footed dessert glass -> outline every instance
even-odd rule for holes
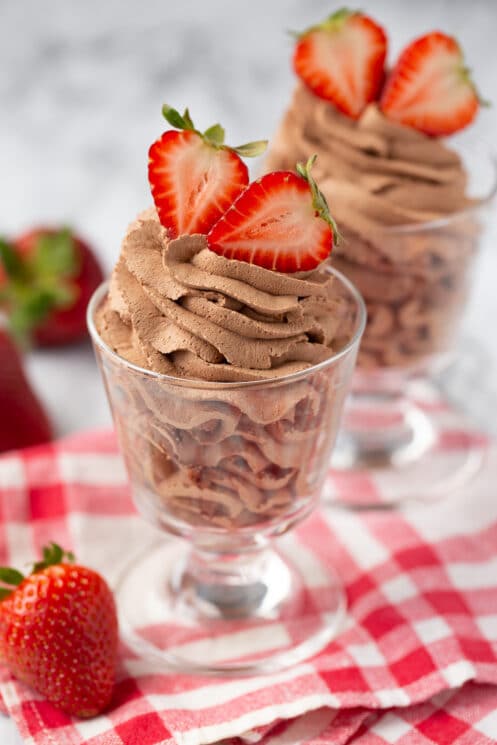
[[[372,501],[360,494],[346,503],[350,506],[361,508],[396,504],[406,500],[427,500],[444,495],[463,483],[477,471],[482,459],[482,449],[469,437],[460,439],[448,458],[442,455],[444,434],[439,412],[416,404],[416,392],[451,361],[470,290],[473,271],[484,234],[485,220],[497,190],[497,160],[482,146],[464,144],[452,146],[460,154],[469,178],[468,192],[475,200],[473,206],[439,220],[410,225],[377,228],[367,241],[350,230],[344,229],[343,254],[335,252],[334,265],[352,280],[364,297],[368,313],[368,320],[358,357],[358,363],[332,464],[337,469],[358,471],[373,468],[383,484],[381,501]]]
[[[296,539],[285,549],[272,547],[272,539],[286,532],[308,515],[317,502],[326,475],[346,392],[351,378],[366,316],[362,299],[351,283],[336,270],[333,275],[342,333],[329,359],[294,374],[243,383],[213,383],[172,377],[135,366],[115,354],[100,338],[93,318],[108,289],[104,285],[95,293],[88,310],[88,323],[109,400],[136,507],[151,523],[184,541],[170,538],[144,550],[142,556],[127,567],[117,585],[116,596],[123,630],[140,653],[181,669],[206,673],[247,673],[273,671],[296,663],[320,651],[339,631],[345,614],[345,601],[338,577],[325,566],[319,592],[305,583],[300,572],[310,559]]]

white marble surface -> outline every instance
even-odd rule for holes
[[[150,201],[146,175],[147,147],[164,127],[159,111],[164,100],[180,108],[188,105],[201,128],[221,120],[233,144],[272,135],[294,83],[289,63],[291,44],[285,30],[302,28],[330,12],[336,5],[320,0],[253,0],[249,2],[189,0],[84,0],[0,0],[2,40],[0,47],[0,177],[1,232],[13,233],[33,223],[63,222],[72,224],[95,244],[107,271],[117,256],[121,237],[128,221]],[[357,4],[378,17],[390,30],[392,56],[411,37],[437,27],[459,36],[484,97],[497,102],[497,0],[368,0]],[[40,352],[30,355],[29,368],[34,382],[47,403],[60,434],[110,422],[106,405],[89,344],[63,352]],[[473,365],[489,378],[492,364],[497,365],[497,335],[495,330],[497,257],[495,236],[487,241],[480,264],[474,296],[466,318],[466,332],[480,343],[481,354]],[[478,126],[483,138],[495,140],[497,113],[495,108],[482,113]],[[10,745],[19,742],[12,727],[0,720],[0,743]]]

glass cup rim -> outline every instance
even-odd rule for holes
[[[446,226],[459,219],[462,219],[488,206],[497,195],[497,152],[489,147],[485,147],[485,156],[491,167],[493,172],[492,182],[488,190],[473,204],[442,217],[431,220],[418,222],[407,222],[396,225],[375,227],[374,234],[393,235],[414,232],[420,232],[432,230]],[[466,143],[459,148],[473,153],[476,148]]]
[[[366,305],[361,295],[353,283],[341,272],[328,265],[325,270],[334,276],[345,286],[352,296],[358,308],[359,320],[355,333],[346,345],[335,354],[324,360],[300,371],[277,377],[269,377],[256,380],[227,382],[204,381],[191,378],[182,378],[153,371],[130,362],[119,355],[110,347],[106,344],[99,334],[94,322],[95,312],[108,290],[109,280],[102,282],[93,293],[88,304],[86,314],[87,326],[93,343],[120,364],[138,373],[174,386],[191,388],[203,390],[232,390],[242,388],[257,388],[282,385],[303,379],[312,374],[323,370],[334,365],[352,350],[359,345],[366,325],[367,315]]]

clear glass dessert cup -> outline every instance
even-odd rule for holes
[[[176,378],[139,368],[115,354],[100,338],[93,317],[106,295],[107,285],[97,290],[88,308],[88,324],[109,400],[136,507],[143,516],[171,536],[145,548],[140,558],[127,565],[115,590],[123,631],[139,653],[190,672],[239,674],[267,672],[290,666],[320,651],[340,630],[345,614],[345,599],[338,577],[327,567],[321,567],[321,585],[308,586],[301,573],[310,556],[296,538],[280,542],[276,549],[272,542],[306,517],[316,505],[325,478],[366,318],[364,303],[351,282],[331,269],[345,331],[342,342],[330,358],[303,371],[281,377],[241,383],[213,383]]]
[[[450,144],[461,156],[469,178],[469,195],[476,200],[474,206],[435,221],[378,229],[368,242],[351,231],[344,230],[343,256],[336,257],[335,264],[357,287],[365,299],[368,320],[358,356],[358,362],[332,462],[334,469],[355,473],[371,469],[381,481],[381,496],[358,493],[346,500],[347,506],[361,508],[393,506],[408,501],[425,501],[446,496],[467,482],[477,471],[482,461],[483,449],[470,437],[461,437],[448,458],[443,448],[444,426],[438,411],[416,404],[416,391],[434,379],[455,357],[455,348],[471,287],[476,261],[485,237],[485,223],[497,191],[497,159],[483,146],[462,138]]]

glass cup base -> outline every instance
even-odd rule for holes
[[[438,417],[422,409],[408,399],[395,401],[395,407],[390,409],[376,394],[370,398],[353,395],[349,413],[345,415],[345,426],[339,434],[331,462],[332,469],[339,473],[342,480],[344,496],[324,497],[324,501],[355,509],[378,509],[398,506],[412,502],[429,502],[444,498],[467,484],[478,472],[482,464],[485,451],[484,444],[461,427],[448,435]],[[351,482],[347,488],[347,478]]]
[[[122,632],[126,642],[143,658],[160,667],[178,669],[186,673],[242,675],[276,672],[301,662],[319,652],[341,631],[346,613],[345,595],[334,571],[328,572],[327,587],[320,586],[315,598],[299,572],[299,548],[294,540],[288,548],[294,562],[288,561],[281,552],[268,548],[236,555],[210,554],[190,548],[181,540],[170,539],[148,548],[122,572],[115,591]]]

